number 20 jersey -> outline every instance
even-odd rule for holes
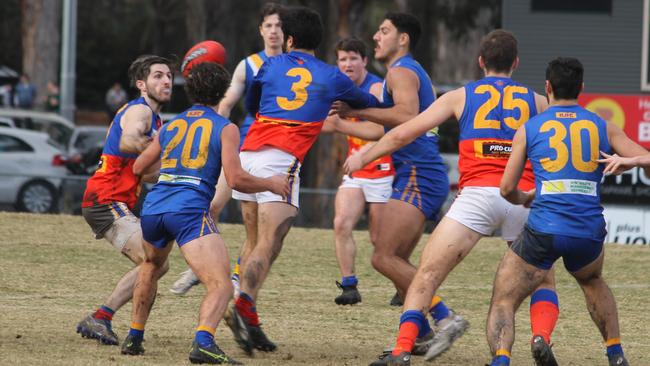
[[[159,180],[148,194],[143,205],[142,215],[151,215],[172,212],[191,212],[208,210],[210,202],[215,192],[215,186],[221,170],[221,135],[223,128],[229,124],[228,120],[219,115],[211,108],[200,105],[195,105],[178,115],[170,122],[164,125],[159,134],[159,140],[161,147],[161,164]]]
[[[517,129],[531,117],[537,114],[534,91],[506,77],[486,77],[480,80],[470,83],[465,86],[466,97],[464,110],[459,121],[460,128],[459,151],[459,171],[460,175],[459,188],[469,186],[492,187],[498,187],[512,149],[512,140]],[[519,184],[519,188],[526,191],[534,188],[534,179],[530,163],[527,162],[522,178]]]

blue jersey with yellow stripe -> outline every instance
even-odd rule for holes
[[[430,131],[419,137],[409,144],[396,151],[391,155],[396,164],[400,162],[421,163],[437,163],[444,164],[439,154],[438,143],[437,129]],[[402,67],[413,71],[419,79],[419,87],[418,92],[419,102],[418,113],[422,112],[430,106],[436,99],[435,92],[431,81],[425,70],[422,67],[409,53],[394,62],[390,67]],[[394,101],[384,81],[383,90],[383,99],[382,106],[388,108],[394,106]]]
[[[553,106],[525,123],[527,155],[532,165],[535,178],[536,194],[528,219],[528,224],[531,229],[543,233],[597,239],[602,240],[607,232],[600,202],[600,187],[604,166],[596,162],[599,156],[599,151],[609,152],[611,150],[607,136],[606,122],[595,114],[577,105],[570,106]]]
[[[245,65],[245,96],[249,90],[253,80],[262,66],[264,62],[269,58],[263,50],[259,52],[249,56],[244,59]],[[254,121],[254,117],[246,109],[246,115],[240,126],[240,140],[242,144],[247,134],[248,130]]]
[[[215,192],[215,186],[221,170],[221,132],[230,122],[218,114],[210,107],[199,105],[195,105],[175,117],[161,129],[159,136],[161,148],[161,166],[159,179],[147,196],[143,206],[142,215],[150,215],[170,212],[191,211],[201,211],[209,209],[210,202]]]

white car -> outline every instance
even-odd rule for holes
[[[18,128],[0,127],[0,203],[13,204],[17,210],[36,213],[58,212],[60,188],[67,171],[64,165],[64,153],[52,139],[46,133],[23,130]]]
[[[49,112],[43,112],[13,108],[0,108],[0,123],[2,126],[13,127],[35,131],[43,132],[49,135],[52,140],[62,149],[67,149],[75,127],[74,123],[63,117],[57,114]]]

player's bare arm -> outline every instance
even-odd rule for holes
[[[151,126],[152,113],[151,109],[143,105],[134,105],[126,110],[120,121],[123,132],[119,146],[121,152],[128,153],[133,153],[137,154],[143,151],[149,145],[152,140],[152,138],[145,135],[145,132],[149,130]]]
[[[223,128],[221,135],[222,150],[221,154],[222,160],[222,165],[228,186],[238,191],[246,193],[253,193],[266,191],[270,191],[283,197],[287,197],[290,189],[287,176],[283,176],[279,175],[267,178],[259,178],[249,174],[242,169],[239,154],[239,132],[237,126],[230,124]]]
[[[395,151],[411,142],[419,136],[436,127],[453,117],[459,118],[464,107],[465,99],[465,92],[464,88],[460,88],[445,94],[420,114],[414,118],[392,129],[364,154],[348,158],[344,166],[346,173],[349,174],[360,169],[367,164],[382,156],[384,156]]]
[[[536,93],[534,93],[535,103],[537,111],[538,114],[544,112],[547,108],[548,110],[548,100],[546,97]]]
[[[419,106],[419,102],[418,91],[420,86],[418,76],[412,71],[402,67],[390,68],[386,76],[386,84],[389,86],[394,103],[394,106],[390,108],[370,108],[358,110],[351,109],[344,103],[338,101],[340,109],[339,114],[345,117],[355,117],[360,119],[372,121],[383,125],[387,127],[395,127],[413,118],[418,114]]]
[[[243,59],[236,67],[232,77],[231,83],[222,100],[218,106],[218,113],[225,118],[229,118],[232,110],[245,93],[245,81],[246,75],[245,62]]]
[[[515,134],[512,145],[512,151],[507,163],[505,170],[500,183],[500,192],[502,196],[512,204],[523,205],[529,208],[535,196],[535,190],[524,192],[518,189],[517,186],[523,173],[527,158],[526,149],[526,132],[524,127],[520,127]]]
[[[134,164],[133,169],[134,174],[139,176],[143,176],[148,175],[152,173],[156,173],[160,168],[160,164],[161,146],[159,142],[159,135],[156,136],[149,145],[137,158]]]
[[[608,164],[603,173],[610,173],[619,174],[635,166],[639,166],[644,168],[646,175],[650,175],[650,158],[646,149],[630,139],[620,127],[613,123],[607,121],[607,134],[610,145],[618,156],[604,154],[605,158],[597,161]]]
[[[350,121],[349,119],[343,118],[334,113],[330,113],[323,126],[322,132],[326,133],[335,132],[341,133],[366,140],[373,141],[379,140],[384,134],[384,127],[376,123],[368,121]],[[369,92],[381,101],[382,87],[382,83],[374,83],[370,88]]]

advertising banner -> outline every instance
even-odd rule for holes
[[[650,210],[641,208],[642,207],[604,205],[604,214],[607,225],[608,234],[605,242],[609,243],[630,244],[650,246]]]

